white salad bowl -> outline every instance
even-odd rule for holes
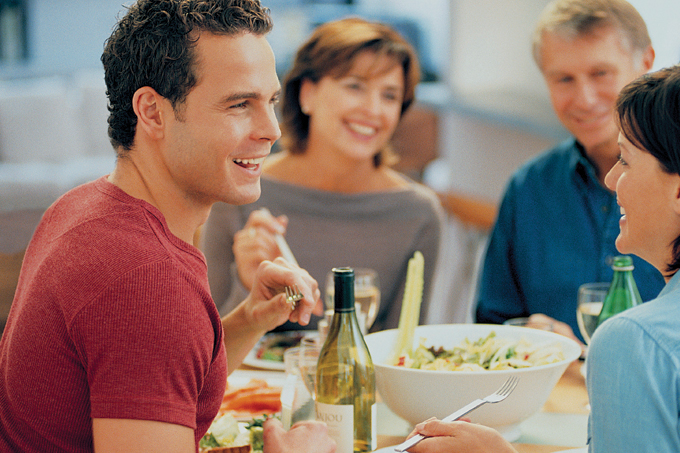
[[[551,332],[516,326],[476,324],[451,324],[446,325],[428,325],[416,327],[414,338],[414,350],[423,338],[425,345],[450,349],[461,344],[467,338],[473,342],[486,337],[493,331],[499,339],[519,340],[523,338],[532,344],[560,345],[565,359],[554,363],[520,369],[489,371],[438,371],[414,369],[396,366],[387,363],[397,338],[398,330],[394,329],[368,334],[365,339],[375,366],[377,392],[390,410],[413,425],[432,417],[441,419],[476,399],[485,397],[495,391],[512,375],[518,376],[520,380],[515,390],[502,402],[484,405],[465,416],[475,422],[497,429],[511,442],[520,436],[519,424],[541,409],[559,379],[569,364],[581,355],[581,348],[575,341]]]

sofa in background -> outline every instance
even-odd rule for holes
[[[76,186],[111,172],[115,164],[115,153],[108,140],[106,119],[108,114],[103,75],[102,71],[30,79],[0,80],[0,328],[3,327],[12,301],[23,254],[33,232],[46,208],[65,192]]]
[[[11,305],[25,249],[45,209],[61,195],[73,187],[111,172],[115,164],[115,154],[108,140],[106,97],[102,72],[85,72],[79,74],[27,80],[0,81],[0,329],[2,329]],[[435,182],[435,174],[450,175],[448,165],[440,158],[439,113],[427,105],[416,103],[402,119],[393,138],[394,149],[401,158],[397,169],[433,187],[438,193],[450,218],[441,254],[443,258],[435,291],[442,302],[427,322],[463,322],[469,319],[469,307],[473,298],[476,273],[487,232],[495,219],[496,205],[448,190],[448,181]]]

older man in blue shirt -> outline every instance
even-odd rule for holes
[[[574,137],[523,165],[510,179],[489,243],[481,277],[476,314],[477,322],[501,323],[506,319],[540,313],[546,315],[561,327],[563,333],[581,338],[576,321],[577,288],[584,283],[611,280],[610,258],[617,254],[614,242],[618,234],[619,208],[614,194],[603,185],[604,177],[618,159],[618,128],[613,114],[616,98],[622,87],[652,68],[654,53],[645,23],[635,8],[623,0],[612,0],[597,3],[580,0],[560,0],[549,5],[540,16],[534,35],[534,58],[546,81],[554,111],[562,123]],[[644,261],[634,258],[634,275],[644,301],[656,297],[664,283],[661,274]]]

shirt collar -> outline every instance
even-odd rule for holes
[[[659,297],[660,297],[675,290],[676,289],[680,286],[680,271],[675,273],[661,291],[659,295]]]
[[[594,183],[601,187],[597,173],[597,168],[587,155],[583,146],[576,140],[574,142],[574,148],[577,152],[572,153],[572,158],[570,162],[570,169],[579,176],[586,184],[590,183]]]

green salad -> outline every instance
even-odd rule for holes
[[[239,423],[230,413],[225,413],[224,415],[216,417],[208,430],[199,443],[199,447],[202,452],[210,448],[223,447],[231,447],[242,446],[250,444],[253,453],[261,453],[263,449],[263,424],[270,417],[265,414],[261,417],[253,419],[248,423]]]

